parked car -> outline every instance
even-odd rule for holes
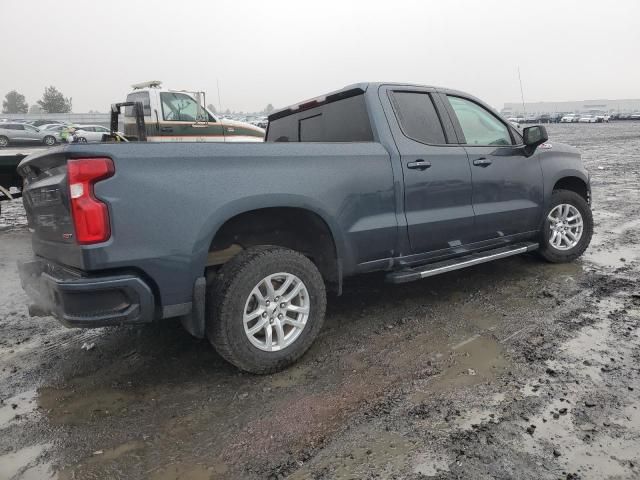
[[[63,122],[55,120],[47,119],[38,119],[40,120],[29,121],[28,123],[38,128],[42,126],[42,125],[53,124],[62,124]]]
[[[634,120],[640,120],[640,112],[637,112],[630,115],[629,114],[629,119]]]
[[[17,169],[24,179],[24,200],[36,258],[19,266],[23,286],[43,312],[51,312],[67,326],[86,327],[145,323],[175,317],[196,337],[207,337],[223,357],[241,369],[262,374],[277,371],[296,361],[309,348],[321,330],[325,313],[327,288],[340,294],[344,277],[384,270],[388,282],[399,284],[535,250],[549,262],[569,262],[579,257],[589,245],[593,230],[589,177],[576,148],[549,141],[544,125],[529,126],[520,133],[481,100],[458,91],[403,84],[367,83],[354,85],[270,114],[266,143],[106,143],[95,145],[72,144],[25,158]],[[180,185],[179,201],[167,191]]]
[[[580,115],[578,122],[581,123],[597,123],[598,121],[597,117],[594,115],[590,114],[586,114],[581,116]]]
[[[56,144],[59,138],[54,133],[47,131],[42,131],[28,124],[20,123],[11,123],[5,122],[0,125],[0,147],[5,147],[11,144],[26,143],[40,143],[48,146],[52,146]]]
[[[66,125],[64,124],[54,123],[52,124],[45,124],[38,127],[37,128],[42,131],[49,130],[55,130],[60,129],[66,127]]]
[[[548,114],[543,114],[539,116],[538,121],[539,123],[543,124],[547,123],[551,123],[551,116]]]
[[[102,142],[104,135],[110,133],[110,129],[106,127],[99,125],[79,125],[76,129],[76,134],[80,143],[88,143]]]
[[[577,123],[580,117],[576,114],[567,114],[561,118],[561,123]]]
[[[538,123],[539,121],[539,116],[535,114],[530,114],[525,117],[524,123]]]

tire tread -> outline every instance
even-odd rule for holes
[[[229,304],[242,283],[245,276],[253,270],[259,269],[262,263],[275,258],[283,264],[295,262],[303,266],[312,280],[313,285],[307,285],[307,289],[314,288],[320,291],[318,301],[314,308],[313,324],[308,326],[317,334],[323,323],[326,305],[326,294],[322,277],[313,263],[306,257],[300,253],[283,247],[263,245],[247,249],[237,255],[225,264],[214,277],[209,289],[207,302],[206,325],[208,339],[223,358],[240,369],[257,374],[267,374],[276,372],[293,363],[305,353],[315,338],[315,334],[296,348],[269,364],[260,364],[239,354],[234,344],[234,337],[230,327],[234,320],[231,316]]]

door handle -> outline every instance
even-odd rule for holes
[[[482,158],[475,159],[473,162],[474,167],[475,166],[486,167],[492,164],[492,160],[488,159],[484,157],[480,157]]]
[[[161,132],[165,132],[169,133],[173,132],[173,128],[171,127],[161,127],[160,130]]]
[[[407,168],[411,169],[415,169],[423,171],[431,167],[431,163],[430,161],[426,161],[422,159],[417,159],[416,161],[410,162],[407,163]]]

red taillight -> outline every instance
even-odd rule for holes
[[[111,233],[109,215],[107,205],[96,198],[94,194],[94,184],[98,181],[110,177],[115,173],[113,162],[110,158],[93,158],[89,159],[70,159],[67,164],[71,209],[75,230],[77,243],[88,244],[103,242],[109,239]]]

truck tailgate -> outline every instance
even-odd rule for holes
[[[63,147],[28,156],[18,165],[18,172],[24,180],[23,200],[32,237],[34,252],[38,255],[59,263],[81,268],[81,251],[74,238],[74,226],[70,209],[69,190],[67,176],[67,156]]]

